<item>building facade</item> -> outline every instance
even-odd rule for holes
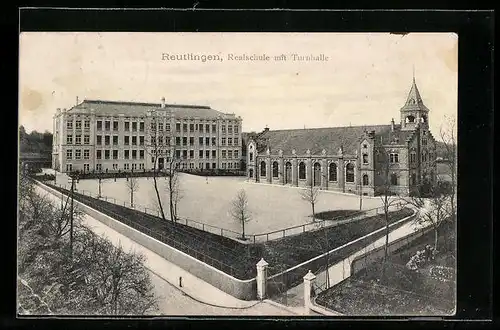
[[[380,194],[384,188],[397,195],[409,195],[416,191],[425,182],[433,182],[436,178],[436,142],[429,130],[428,121],[429,109],[424,105],[414,79],[404,106],[400,110],[400,124],[396,124],[393,119],[389,125],[356,126],[308,129],[274,130],[266,129],[249,140],[247,147],[247,176],[250,181],[297,186],[308,186],[313,185],[325,190],[331,190],[372,196]]]
[[[53,119],[53,156],[52,167],[60,172],[80,171],[89,172],[148,171],[154,168],[163,169],[173,156],[182,169],[239,169],[241,156],[241,131],[242,119],[234,114],[223,113],[206,106],[166,104],[163,97],[161,103],[144,103],[91,100],[85,100],[70,109],[58,109]]]

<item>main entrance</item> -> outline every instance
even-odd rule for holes
[[[285,184],[291,184],[292,182],[292,164],[289,162],[288,161],[285,165]]]

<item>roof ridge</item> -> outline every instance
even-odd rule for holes
[[[360,128],[381,127],[389,127],[392,125],[388,124],[378,124],[374,125],[364,125],[344,126],[335,126],[323,127],[303,128],[284,129],[270,130],[262,132],[263,133],[273,132],[292,131],[316,130],[326,129],[343,128]]]
[[[112,104],[129,105],[150,106],[157,107],[161,107],[161,103],[138,102],[126,101],[118,101],[106,100],[88,99],[84,99],[84,101],[79,104],[88,103],[103,103]],[[211,106],[201,105],[177,104],[165,104],[166,107],[171,107],[192,108],[202,108],[216,110],[209,107]]]

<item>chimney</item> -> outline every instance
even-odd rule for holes
[[[161,108],[165,108],[165,97],[162,97],[161,100]]]
[[[394,118],[392,118],[391,123],[391,131],[394,131],[394,124],[395,126]]]
[[[264,132],[268,132],[269,131],[269,127],[268,129],[267,124],[265,128],[264,127]]]
[[[80,104],[79,103],[79,99],[77,95],[76,97],[76,105]]]

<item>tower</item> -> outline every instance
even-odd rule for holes
[[[414,130],[418,126],[424,128],[428,128],[428,115],[429,109],[424,105],[417,86],[415,81],[415,77],[413,74],[413,80],[411,88],[406,100],[405,105],[400,109],[401,117],[401,130]]]

